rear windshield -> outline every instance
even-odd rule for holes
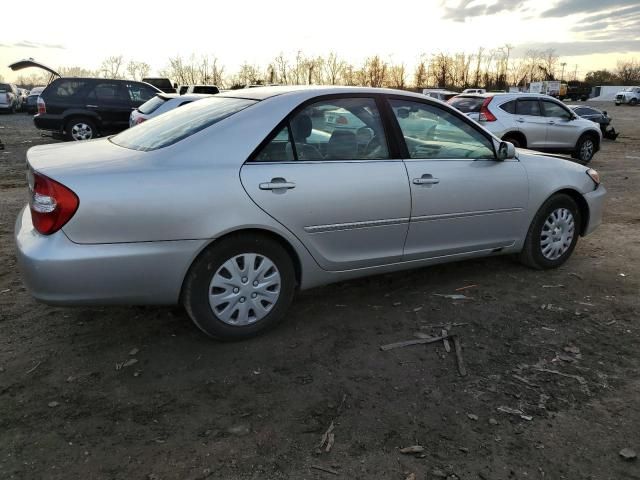
[[[486,98],[480,97],[468,97],[458,96],[449,100],[448,103],[452,106],[464,113],[476,112],[480,112],[481,107],[485,99]]]
[[[9,84],[6,84],[0,83],[0,91],[5,93],[11,91],[11,88]]]
[[[144,114],[150,114],[157,110],[161,105],[165,103],[166,99],[160,96],[155,96],[149,100],[138,107],[138,111]]]
[[[135,150],[148,151],[159,149],[171,145],[200,131],[258,102],[254,100],[220,97],[215,97],[201,100],[158,116],[133,128],[114,136],[110,140],[117,145]]]
[[[193,93],[198,94],[215,94],[219,93],[219,90],[217,86],[194,86],[193,91]]]

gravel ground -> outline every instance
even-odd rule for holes
[[[216,343],[201,335],[180,308],[58,308],[35,303],[22,286],[14,254],[13,225],[26,197],[24,159],[28,147],[54,141],[39,134],[26,114],[0,115],[0,137],[6,145],[0,162],[0,479],[329,479],[405,479],[413,472],[416,479],[640,479],[640,461],[624,461],[618,452],[627,447],[640,453],[640,327],[638,323],[640,274],[640,108],[607,106],[622,134],[615,142],[607,141],[593,162],[609,191],[603,225],[591,236],[581,239],[570,262],[551,273],[528,270],[505,257],[463,262],[343,283],[299,294],[285,323],[265,336],[240,343]],[[439,344],[381,351],[379,345],[440,332],[443,324],[460,337],[468,376],[459,376],[454,355]],[[332,423],[335,442],[329,452],[318,447],[322,436]],[[456,301],[433,295],[457,293],[458,288],[474,285],[462,292],[471,299]],[[399,449],[418,444],[425,449],[415,454],[403,454]]]

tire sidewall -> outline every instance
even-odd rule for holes
[[[95,139],[97,137],[97,133],[96,126],[95,122],[90,119],[83,117],[74,117],[67,121],[65,125],[65,129],[67,138],[72,141],[86,141]],[[90,139],[84,140],[77,140],[73,138],[71,130],[74,125],[79,123],[84,123],[90,126],[92,131],[92,135]]]
[[[550,198],[540,209],[536,215],[533,222],[529,233],[530,237],[527,242],[527,248],[532,249],[529,253],[531,258],[538,267],[544,269],[556,268],[562,265],[569,259],[573,252],[577,243],[580,231],[581,219],[580,211],[576,203],[570,196],[563,194],[559,194]],[[543,254],[541,248],[541,235],[544,224],[551,213],[560,208],[565,208],[569,210],[574,218],[574,235],[571,244],[566,252],[560,258],[553,260],[547,259]]]
[[[242,236],[223,240],[219,243],[215,243],[205,250],[196,260],[188,273],[183,294],[183,303],[193,322],[205,333],[211,337],[221,340],[238,340],[258,335],[277,325],[284,317],[292,302],[296,286],[295,272],[292,260],[286,250],[275,241],[269,238],[260,236]],[[262,319],[248,326],[235,326],[227,324],[218,318],[211,309],[209,301],[209,288],[212,277],[222,264],[231,258],[244,253],[258,253],[270,259],[275,265],[279,272],[281,279],[280,295],[273,309]]]
[[[504,141],[509,142],[513,144],[515,148],[520,148],[522,147],[520,143],[519,139],[509,136],[505,136],[507,137],[503,138]]]
[[[591,135],[586,134],[579,138],[576,148],[575,157],[582,162],[586,163],[585,164],[590,162],[595,154],[596,142]],[[593,151],[589,159],[582,158],[582,146],[587,140],[591,141],[593,145]]]

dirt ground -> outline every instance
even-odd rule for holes
[[[591,236],[581,239],[571,261],[554,272],[531,271],[502,256],[343,283],[299,294],[286,322],[265,336],[240,343],[216,343],[201,335],[180,308],[56,308],[35,303],[22,286],[14,255],[13,224],[26,199],[24,152],[33,145],[54,141],[39,134],[26,114],[0,115],[0,137],[7,147],[0,155],[0,479],[8,479],[386,479],[440,479],[640,479],[640,461],[624,461],[618,453],[625,447],[640,453],[640,209],[640,108],[607,106],[621,135],[615,142],[607,141],[593,162],[609,192],[603,225]],[[379,345],[439,333],[445,324],[461,341],[468,376],[459,376],[454,353],[447,353],[442,343],[381,351]],[[321,437],[333,422],[334,443],[329,452],[319,448]],[[418,444],[424,451],[405,455],[399,449]],[[433,294],[467,294],[468,300],[453,300]]]

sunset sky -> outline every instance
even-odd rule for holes
[[[554,48],[569,72],[577,68],[579,77],[593,69],[614,68],[618,59],[640,57],[640,2],[636,0],[566,0],[544,1],[516,0],[406,0],[388,1],[330,0],[307,2],[293,0],[226,2],[174,2],[171,10],[158,2],[112,1],[79,5],[37,0],[29,3],[18,21],[12,23],[5,20],[0,31],[0,74],[8,81],[17,76],[5,67],[15,60],[32,57],[54,68],[61,66],[80,66],[95,70],[106,56],[123,54],[125,58],[150,63],[153,75],[165,66],[169,57],[176,55],[207,54],[217,56],[229,74],[246,61],[264,66],[279,53],[293,56],[298,49],[310,56],[334,51],[345,59],[358,65],[365,57],[376,54],[394,62],[404,62],[411,69],[421,53],[475,51],[480,46],[490,49],[509,43],[515,45],[515,56],[531,48],[540,49]]]

